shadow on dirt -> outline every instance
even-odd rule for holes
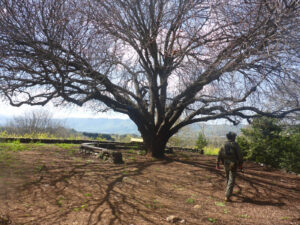
[[[287,178],[284,179],[289,182],[282,183],[282,176],[275,173],[272,175],[264,171],[264,168],[259,168],[252,165],[253,163],[248,164],[247,161],[244,165],[245,173],[239,172],[237,174],[237,178],[235,188],[236,192],[233,194],[238,198],[238,202],[242,202],[257,205],[266,205],[278,207],[284,206],[286,199],[291,199],[300,200],[299,195],[296,196],[294,193],[299,193],[300,190],[298,185],[295,184],[291,186],[292,181]],[[199,158],[198,162],[186,160],[174,160],[174,161],[194,166],[195,167],[204,169],[208,171],[216,174],[219,178],[214,181],[220,184],[216,186],[221,190],[224,189],[224,183],[221,182],[225,180],[225,175],[223,171],[220,171],[215,168],[215,159],[209,160],[202,160]]]
[[[172,203],[180,202],[185,205],[186,195],[177,196],[183,187],[190,191],[189,185],[195,185],[193,188],[194,192],[206,199],[215,193],[213,204],[224,193],[224,171],[215,170],[215,157],[200,156],[187,159],[180,157],[171,156],[163,160],[145,160],[144,158],[121,165],[110,164],[87,158],[72,159],[67,157],[63,158],[61,162],[51,162],[40,168],[35,176],[19,189],[18,199],[23,203],[17,210],[19,221],[30,224],[66,224],[66,221],[75,221],[79,224],[93,225],[98,224],[159,224],[157,218],[165,218],[169,211],[174,212],[177,206],[161,207],[155,198],[160,197],[167,199],[179,198]],[[237,177],[237,184],[235,188],[235,203],[246,203],[254,206],[268,206],[281,207],[286,205],[286,199],[294,199],[299,200],[299,195],[295,196],[294,192],[299,192],[299,188],[292,183],[292,178],[287,184],[280,182],[281,176],[274,174],[268,177],[263,171],[245,163],[245,174],[239,173]],[[196,220],[198,216],[192,212]],[[184,171],[185,167],[189,171]]]

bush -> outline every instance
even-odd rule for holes
[[[300,135],[298,130],[290,127],[283,129],[281,125],[279,120],[272,119],[268,118],[261,118],[253,121],[253,122],[250,128],[242,129],[242,134],[244,134],[236,139],[241,148],[246,159],[265,164],[271,166],[275,168],[284,168],[289,171],[293,171],[300,174],[300,145],[299,147],[300,139]]]
[[[286,138],[286,148],[284,152],[283,153],[279,166],[288,170],[289,171],[293,171],[297,173],[300,173],[300,133],[295,133]]]

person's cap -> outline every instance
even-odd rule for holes
[[[230,131],[230,132],[226,134],[226,137],[230,140],[234,140],[236,136],[236,133]]]

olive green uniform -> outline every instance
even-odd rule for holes
[[[231,197],[235,183],[235,181],[237,169],[243,162],[243,160],[239,145],[235,142],[233,141],[229,141],[225,143],[225,144],[220,150],[218,154],[217,162],[219,165],[220,161],[221,161],[224,166],[225,171],[226,175],[226,190],[225,195],[228,199]],[[227,155],[225,151],[229,149],[227,152]]]

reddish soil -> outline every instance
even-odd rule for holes
[[[116,165],[91,157],[83,157],[77,153],[78,146],[73,149],[63,149],[53,145],[35,146],[30,150],[14,153],[14,159],[9,163],[0,163],[0,217],[4,221],[8,216],[13,224],[44,225],[56,225],[60,224],[71,225],[117,225],[171,224],[165,220],[170,214],[179,218],[175,224],[211,224],[228,225],[237,224],[250,225],[257,224],[261,225],[300,224],[300,179],[299,175],[285,173],[277,170],[270,170],[253,163],[245,163],[245,173],[239,173],[234,191],[233,203],[224,203],[224,172],[215,170],[215,156],[204,156],[194,153],[186,153],[178,152],[168,155],[168,160],[156,160],[128,152],[124,156],[126,163],[121,165]]]

